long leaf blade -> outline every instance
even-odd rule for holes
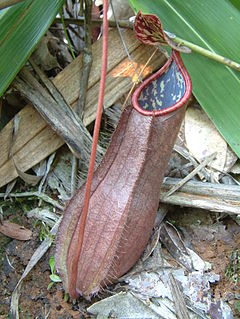
[[[206,0],[197,1],[193,0],[180,1],[174,0],[158,0],[154,1],[136,0],[128,0],[136,11],[141,10],[145,13],[152,13],[158,15],[162,22],[165,29],[186,40],[222,55],[238,62],[240,59],[240,12],[228,0],[214,0],[210,1]],[[181,55],[193,81],[193,92],[199,102],[225,139],[240,158],[240,127],[239,123],[240,113],[240,73],[193,52],[191,55]]]
[[[57,13],[63,4],[64,0],[26,0],[24,2],[0,11],[0,97],[14,78],[27,59],[35,48],[41,38],[47,30],[55,17]]]

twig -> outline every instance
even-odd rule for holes
[[[165,198],[171,195],[177,190],[181,187],[194,176],[204,167],[215,158],[217,153],[215,152],[209,156],[201,163],[189,174],[184,178],[176,185],[169,190],[165,195]]]
[[[56,153],[53,153],[48,159],[45,172],[43,177],[42,178],[38,188],[38,191],[39,193],[42,192],[43,187],[47,177],[51,168],[52,163],[53,163],[55,156]],[[40,198],[38,205],[39,206],[41,206],[42,201]]]
[[[54,85],[31,59],[30,60],[35,71],[39,76],[45,86],[44,88],[29,71],[24,67],[13,83],[13,86],[19,90],[23,96],[25,96],[34,106],[43,117],[51,126],[65,141],[76,156],[89,160],[90,156],[90,150],[92,142],[92,138],[90,134],[71,107],[70,107],[61,94]],[[97,157],[99,160],[104,152],[101,147],[98,147]]]
[[[174,146],[174,151],[175,151],[186,159],[190,162],[191,162],[195,169],[199,164],[191,154],[183,147],[181,147],[177,145]],[[210,176],[208,172],[207,172],[205,168],[202,169],[202,170],[198,172],[198,174],[201,180],[205,178],[208,181],[210,181]]]
[[[84,18],[79,17],[78,19],[74,18],[65,18],[64,21],[66,25],[72,24],[84,26]],[[133,22],[131,22],[127,20],[118,20],[118,24],[120,28],[133,29]],[[101,26],[103,22],[103,20],[101,19],[93,19],[91,20],[92,26]],[[117,27],[116,21],[108,20],[108,23],[110,27]],[[56,18],[54,21],[54,23],[60,23],[62,22],[60,18]]]
[[[175,205],[183,207],[188,207],[204,209],[204,210],[209,211],[221,213],[226,213],[230,215],[239,215],[240,213],[240,202],[232,201],[226,201],[218,198],[214,198],[206,196],[198,195],[193,195],[190,193],[181,192],[177,192],[170,196],[165,198],[165,193],[163,190],[161,191],[162,197],[159,201],[165,204]]]
[[[178,192],[184,192],[184,193],[200,195],[208,197],[213,197],[221,199],[224,201],[229,200],[239,201],[240,203],[240,186],[236,185],[220,184],[205,182],[198,181],[194,180],[189,180],[186,184],[182,186],[180,191]],[[166,177],[163,182],[162,186],[164,190],[167,190],[176,185],[178,185],[181,180],[182,179],[176,178]]]
[[[60,12],[61,20],[63,27],[63,28],[67,42],[68,42],[68,46],[70,51],[73,58],[74,59],[75,59],[75,55],[73,50],[72,47],[68,34],[66,28],[64,19],[63,14],[63,10],[62,12],[63,8]]]
[[[80,16],[84,15],[83,14],[83,4],[84,0],[80,0],[79,3],[80,1],[80,6],[78,14]]]
[[[169,282],[172,295],[175,306],[175,307],[177,318],[182,319],[190,319],[190,317],[188,313],[186,305],[184,300],[183,295],[179,288],[178,284],[173,275],[170,272],[169,276],[170,282]]]
[[[38,176],[26,173],[21,170],[18,166],[13,155],[13,148],[15,144],[18,133],[19,127],[20,118],[17,113],[14,117],[13,123],[12,134],[10,141],[9,154],[9,159],[11,159],[16,170],[18,174],[18,176],[28,184],[35,186],[40,180],[42,177],[43,176]],[[11,185],[10,187],[10,191],[8,188],[5,194],[5,199],[7,194],[8,193],[11,191]]]
[[[88,82],[90,72],[92,64],[92,57],[91,36],[91,16],[92,4],[92,0],[85,0],[85,6],[84,17],[85,15],[84,24],[85,36],[84,41],[85,43],[83,53],[83,63],[81,75],[80,86],[80,90],[79,95],[77,113],[78,115],[82,120],[86,101]]]
[[[167,204],[183,206],[184,207],[191,207],[204,209],[216,212],[222,212],[230,214],[240,214],[240,187],[236,185],[231,185],[219,184],[197,181],[191,180],[181,187],[181,190],[176,191],[173,195],[166,197],[165,194],[174,186],[179,184],[180,179],[166,177],[164,180],[160,193],[160,202]]]
[[[0,118],[2,118],[2,114],[3,104],[3,100],[1,97],[0,102]],[[3,121],[0,121],[0,132],[1,131],[3,127],[3,123],[1,123]]]
[[[72,156],[72,160],[71,177],[71,197],[73,196],[76,190],[77,186],[77,178],[79,162],[77,158],[73,153]]]
[[[62,212],[64,209],[65,208],[61,205],[55,200],[43,193],[35,192],[25,192],[21,193],[9,193],[8,196],[9,197],[19,198],[24,197],[37,197],[48,203],[61,210]],[[0,193],[0,198],[4,198],[5,194],[6,193]]]
[[[48,209],[42,209],[36,208],[26,213],[28,218],[33,218],[41,221],[48,225],[48,226],[53,227],[60,217],[60,216],[53,212],[52,212]]]

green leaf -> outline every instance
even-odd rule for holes
[[[0,97],[2,95],[9,85],[35,48],[41,38],[47,30],[64,2],[64,0],[26,0],[23,2],[0,11],[0,91]]]
[[[149,13],[156,14],[160,19],[163,25],[164,29],[175,34],[179,37],[212,51],[238,62],[240,61],[240,12],[237,7],[233,5],[236,1],[218,0],[203,0],[199,1],[191,0],[180,1],[176,0],[157,0],[153,1],[139,0],[128,0],[135,11],[141,10],[145,13]],[[240,158],[240,127],[239,123],[240,115],[240,73],[214,61],[208,59],[196,53],[192,52],[191,54],[182,55],[183,60],[192,80],[194,94],[197,99],[217,128],[238,156]]]
[[[51,270],[51,274],[55,274],[55,260],[54,256],[51,256],[49,260],[49,265]]]
[[[47,288],[48,291],[51,289],[54,284],[53,280],[52,282],[50,282]]]
[[[240,301],[238,300],[234,302],[234,308],[239,314],[240,312]]]
[[[67,302],[68,302],[70,297],[69,298],[69,294],[65,292],[64,297],[64,301]]]
[[[234,6],[239,10],[240,10],[240,1],[238,0],[229,0],[232,4]]]
[[[60,277],[59,276],[55,274],[51,274],[50,277],[51,281],[54,282],[61,282],[62,281]]]

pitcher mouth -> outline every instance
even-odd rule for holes
[[[172,112],[180,108],[186,104],[191,95],[192,87],[190,77],[183,63],[178,51],[172,50],[171,56],[161,69],[145,80],[134,92],[132,98],[132,105],[138,112],[146,116],[161,116]]]

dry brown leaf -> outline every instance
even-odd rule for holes
[[[185,120],[185,136],[186,144],[190,152],[198,161],[202,161],[205,157],[217,151],[216,159],[212,161],[213,162],[208,165],[212,168],[217,170],[213,174],[217,181],[219,176],[219,172],[224,171],[228,172],[236,161],[237,159],[236,155],[229,149],[226,142],[219,133],[204,111],[195,107],[191,107],[186,111]]]
[[[0,232],[6,236],[10,237],[11,238],[24,241],[29,240],[30,240],[32,235],[32,231],[28,229],[27,230],[24,226],[18,225],[18,224],[6,221],[2,221],[4,222],[0,223]]]

